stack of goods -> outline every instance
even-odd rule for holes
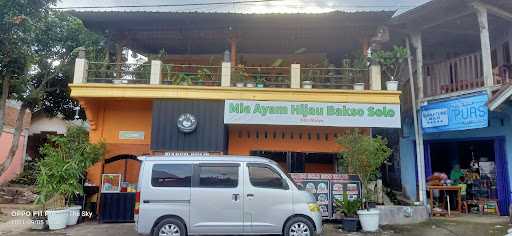
[[[449,183],[449,180],[446,174],[445,173],[435,172],[433,175],[427,178],[427,185],[430,186],[441,186],[445,185]]]

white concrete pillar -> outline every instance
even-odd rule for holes
[[[75,61],[74,76],[73,80],[73,84],[78,84],[87,83],[87,76],[88,64],[87,59],[83,58],[77,58]]]
[[[229,62],[224,62],[222,63],[221,72],[221,86],[224,87],[230,87],[231,85],[231,63]]]
[[[290,77],[291,81],[290,86],[291,84],[291,88],[301,88],[301,65],[299,64],[291,64],[290,73]]]
[[[416,50],[416,66],[417,88],[417,92],[418,98],[419,100],[423,99],[424,95],[423,83],[423,59],[422,42],[422,38],[421,33],[418,32],[416,33],[411,34],[411,39],[412,43]]]
[[[152,60],[151,63],[150,85],[156,85],[161,84],[161,78],[162,62],[159,60]]]
[[[372,65],[374,64],[372,64],[369,69],[369,84],[370,90],[382,90],[382,85],[381,70],[381,66],[378,64]]]
[[[474,5],[476,12],[480,29],[480,35],[481,47],[482,59],[483,71],[484,83],[486,87],[493,86],[494,84],[492,68],[491,49],[489,33],[487,9],[480,5],[476,4]]]

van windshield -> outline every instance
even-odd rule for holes
[[[274,162],[275,166],[281,170],[288,178],[297,189],[302,190],[303,190],[302,186],[296,184],[290,174],[282,168],[279,164]]]

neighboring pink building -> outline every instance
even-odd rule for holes
[[[15,157],[10,166],[4,174],[0,176],[0,185],[5,183],[16,177],[20,173],[22,172],[24,163],[24,159],[27,145],[26,140],[26,136],[28,135],[29,131],[31,117],[31,113],[27,112],[24,119],[23,131],[19,141],[19,146]],[[0,139],[0,163],[3,163],[5,160],[12,143],[14,129],[16,121],[18,110],[20,106],[16,102],[8,101],[7,105],[4,130]]]

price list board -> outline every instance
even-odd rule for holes
[[[342,199],[345,191],[349,199],[356,199],[361,198],[361,184],[358,177],[354,175],[336,174],[305,173],[292,173],[291,175],[294,182],[303,189],[313,194],[320,208],[321,213],[324,218],[333,218],[335,208],[334,203],[334,199]]]

